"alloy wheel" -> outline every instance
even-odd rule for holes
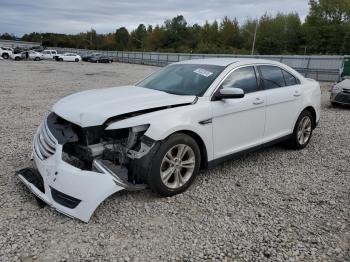
[[[298,141],[300,145],[302,145],[306,144],[309,140],[311,136],[312,128],[312,122],[310,117],[308,116],[304,116],[299,123],[298,127],[297,136]]]
[[[165,155],[161,163],[160,170],[161,179],[165,186],[172,189],[176,189],[181,187],[189,181],[193,174],[195,167],[196,160],[195,155],[193,150],[190,146],[183,144],[179,144],[172,147]]]

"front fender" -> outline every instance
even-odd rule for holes
[[[172,134],[181,131],[191,131],[197,134],[203,141],[207,151],[209,162],[213,157],[212,128],[212,124],[210,123],[202,125],[198,122],[212,118],[210,108],[207,102],[202,101],[195,104],[179,107],[167,109],[133,117],[127,119],[114,122],[108,125],[107,130],[112,130],[132,127],[145,124],[149,124],[150,126],[146,132],[145,135],[157,141],[163,140]]]

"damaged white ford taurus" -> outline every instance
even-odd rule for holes
[[[71,95],[54,104],[52,111],[41,124],[34,137],[33,150],[34,167],[21,170],[18,173],[20,179],[38,198],[64,214],[88,222],[94,211],[102,201],[115,192],[122,190],[141,190],[148,186],[154,191],[165,197],[180,193],[187,189],[194,180],[200,169],[217,164],[234,156],[278,142],[285,141],[294,149],[302,149],[309,143],[312,133],[320,118],[320,86],[315,80],[307,79],[286,65],[274,61],[247,59],[224,59],[213,59],[191,60],[170,65],[148,77],[134,86],[128,86],[86,91]]]

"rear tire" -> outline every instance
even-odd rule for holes
[[[59,58],[59,61],[63,62],[63,58]]]
[[[192,184],[199,172],[201,155],[199,147],[193,138],[183,133],[177,133],[172,135],[163,142],[153,158],[151,169],[148,175],[148,184],[153,191],[163,196],[172,196],[184,192]]]
[[[304,110],[297,119],[292,136],[289,141],[288,146],[293,149],[299,150],[305,148],[311,140],[313,129],[315,125],[315,119],[313,119],[313,116],[310,111],[306,110]]]
[[[20,57],[15,57],[15,61],[19,61],[20,59]]]

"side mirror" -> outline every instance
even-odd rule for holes
[[[224,99],[228,99],[243,98],[244,96],[244,92],[242,89],[238,88],[227,88],[223,87],[225,88],[220,89],[218,93],[216,95],[216,99],[219,100]]]

